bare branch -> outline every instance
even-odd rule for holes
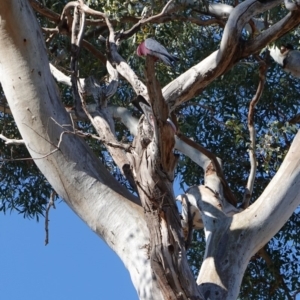
[[[131,36],[138,31],[139,31],[141,26],[148,23],[161,23],[162,19],[167,15],[179,9],[180,7],[179,5],[175,5],[170,9],[168,9],[171,5],[173,2],[173,0],[171,0],[167,2],[167,3],[159,14],[142,19],[137,23],[130,29],[120,34],[120,39],[126,39]]]
[[[145,86],[137,76],[134,71],[130,68],[126,61],[122,58],[118,52],[116,42],[117,37],[116,36],[112,25],[107,16],[106,19],[107,25],[110,31],[109,38],[109,45],[110,55],[109,59],[111,63],[117,70],[121,76],[122,76],[131,84],[137,95],[139,95],[143,96],[146,100],[147,101],[149,101],[149,98],[146,86]]]
[[[71,60],[72,76],[71,75],[73,93],[75,102],[75,110],[78,117],[83,118],[87,116],[103,141],[107,141],[114,145],[118,144],[116,140],[114,129],[114,125],[110,115],[107,113],[106,106],[105,92],[102,98],[102,90],[100,86],[96,86],[94,82],[90,82],[89,87],[92,94],[97,102],[98,106],[93,114],[89,114],[86,108],[86,104],[83,96],[84,92],[83,88],[79,84],[77,77],[78,71],[78,58],[80,47],[80,43],[83,32],[85,15],[75,8],[72,35],[72,56]],[[110,146],[106,144],[107,148],[121,172],[129,181],[132,186],[135,187],[135,183],[129,166],[129,162],[124,152],[118,148]],[[113,78],[110,85],[108,85],[106,92],[110,93],[110,97],[116,90],[117,86],[115,83],[117,83],[116,78],[117,74],[108,61],[108,70]]]
[[[45,213],[45,235],[46,233],[45,242],[45,247],[49,242],[49,227],[48,229],[49,223],[49,214],[51,206],[55,209],[55,204],[54,199],[55,201],[56,192],[54,191],[52,191],[50,195],[50,197]]]
[[[118,148],[114,146],[119,144],[116,140],[114,133],[114,126],[112,121],[110,115],[106,113],[106,99],[115,93],[117,86],[117,74],[108,61],[107,67],[111,77],[111,81],[104,92],[101,88],[93,79],[93,82],[89,81],[89,84],[85,84],[89,91],[94,97],[96,102],[98,103],[98,107],[92,115],[87,111],[85,101],[83,97],[83,93],[84,89],[80,86],[77,77],[78,72],[77,67],[77,62],[80,48],[80,44],[83,33],[85,15],[84,15],[83,11],[87,11],[91,14],[91,10],[81,5],[82,10],[81,14],[77,8],[75,8],[74,13],[74,17],[72,33],[72,53],[71,66],[73,72],[71,76],[76,112],[79,116],[83,117],[87,116],[103,141],[109,141],[106,144],[108,150],[112,156],[115,162],[119,167],[121,171],[129,181],[134,188],[135,185],[126,155]],[[106,18],[104,14],[93,11],[93,12]],[[102,107],[100,112],[100,106]]]
[[[300,10],[290,12],[283,18],[281,20],[264,31],[254,39],[249,41],[244,44],[243,51],[239,58],[243,58],[247,57],[252,54],[257,52],[268,44],[276,40],[284,35],[290,31],[294,28],[299,25],[300,21]]]
[[[46,7],[37,0],[29,0],[29,2],[34,9],[42,15],[46,17],[51,21],[55,22],[56,23],[59,21],[60,17],[60,15],[54,12]]]
[[[248,120],[248,127],[250,138],[249,152],[251,169],[250,172],[245,190],[244,195],[242,208],[246,209],[249,205],[249,203],[252,195],[254,184],[256,173],[256,156],[255,152],[256,148],[256,132],[254,124],[255,107],[261,97],[266,79],[266,74],[268,67],[267,63],[261,60],[260,59],[259,78],[259,82],[257,90],[249,105]]]
[[[69,86],[73,85],[71,83],[71,77],[66,75],[55,67],[54,65],[50,63],[49,66],[50,66],[50,70],[53,76],[56,80],[56,81],[65,85]],[[84,79],[80,79],[81,83],[84,83]]]

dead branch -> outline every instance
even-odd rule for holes
[[[284,17],[279,21],[264,31],[254,39],[249,40],[244,44],[242,53],[240,54],[238,59],[244,58],[249,56],[252,54],[257,52],[268,44],[278,39],[286,34],[294,28],[299,25],[300,21],[300,7],[298,7],[298,10],[290,12]]]
[[[73,13],[74,19],[72,24],[71,41],[71,59],[70,66],[72,71],[71,78],[73,95],[75,107],[75,112],[78,118],[86,119],[86,115],[82,107],[82,103],[80,95],[81,91],[82,93],[81,87],[78,83],[78,62],[81,45],[82,40],[85,26],[85,13],[79,9],[79,5],[77,5],[77,2],[69,2],[65,7],[62,15],[67,14],[69,9],[75,4],[74,11],[74,15]]]
[[[60,149],[56,148],[58,149],[55,149],[46,154],[39,157],[21,158],[17,158],[5,159],[1,158],[0,161],[1,163],[8,162],[25,161],[33,161],[46,158],[51,155],[58,151]]]
[[[131,69],[127,63],[121,56],[118,52],[117,44],[116,43],[118,38],[115,33],[112,25],[108,17],[105,18],[106,22],[109,29],[110,34],[109,35],[109,41],[108,45],[109,49],[109,55],[108,59],[109,59],[111,64],[117,69],[118,73],[122,76],[131,84],[137,95],[139,95],[143,96],[146,100],[147,101],[149,101],[149,98],[146,86],[143,83],[137,76],[133,70]]]
[[[49,243],[49,228],[48,230],[49,222],[49,214],[51,206],[55,209],[56,208],[55,205],[54,198],[55,200],[56,192],[54,191],[52,191],[50,195],[49,200],[45,213],[45,246]]]
[[[78,80],[78,61],[81,41],[83,33],[85,15],[84,11],[92,12],[90,10],[85,8],[83,4],[84,9],[79,11],[75,6],[74,13],[74,17],[72,33],[72,54],[71,63],[72,75],[71,77],[73,94],[75,103],[75,110],[79,117],[85,118],[87,116],[96,130],[102,140],[106,142],[106,146],[120,170],[122,174],[126,177],[132,186],[135,187],[135,184],[131,170],[129,167],[129,161],[125,154],[120,147],[114,147],[119,144],[115,138],[114,124],[112,119],[106,108],[107,103],[106,102],[108,97],[110,96],[116,91],[118,74],[108,61],[107,69],[111,76],[111,80],[104,93],[102,92],[101,87],[90,82],[92,93],[97,103],[98,104],[94,113],[90,114],[87,109],[84,97],[84,92]],[[105,18],[107,22],[107,17],[101,13]],[[111,30],[113,33],[113,29],[111,25]]]

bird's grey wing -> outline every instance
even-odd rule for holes
[[[296,77],[300,77],[300,51],[296,50],[290,50],[287,55],[287,56],[284,61],[284,69],[285,71],[290,73],[294,76]]]
[[[150,38],[149,38],[145,40],[145,45],[148,50],[149,50],[150,54],[160,59],[165,63],[168,65],[170,65],[172,61],[171,55],[168,52],[165,47],[155,40]]]

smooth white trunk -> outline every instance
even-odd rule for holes
[[[31,8],[25,0],[0,1],[0,80],[14,118],[29,151],[38,167],[56,191],[83,221],[102,238],[120,257],[129,271],[133,282],[139,295],[140,299],[160,299],[160,293],[156,288],[156,284],[153,280],[147,252],[145,245],[149,244],[147,227],[143,217],[143,212],[141,208],[132,202],[135,198],[111,176],[82,139],[67,131],[72,132],[71,120],[60,101],[57,88],[50,71],[42,34]]]

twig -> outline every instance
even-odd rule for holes
[[[0,161],[1,163],[6,162],[24,161],[34,160],[33,161],[46,158],[47,157],[59,150],[60,149],[55,149],[50,152],[40,157],[33,158],[35,157],[27,158],[21,158],[5,159],[0,159]]]
[[[266,62],[262,60],[258,57],[260,63],[259,72],[259,82],[257,90],[249,105],[248,120],[248,127],[250,138],[249,155],[251,168],[244,194],[242,208],[246,209],[249,205],[253,190],[256,173],[256,164],[257,164],[255,151],[256,147],[256,132],[254,124],[254,120],[255,108],[256,105],[260,99],[262,94],[266,78],[266,73],[268,66]]]
[[[56,193],[55,191],[52,191],[50,195],[49,201],[46,209],[45,216],[45,247],[49,242],[49,228],[48,230],[49,222],[49,214],[51,206],[55,209],[55,204],[54,200]]]
[[[81,137],[86,138],[92,138],[97,140],[101,142],[110,147],[121,149],[125,151],[125,152],[129,152],[131,153],[133,148],[131,144],[127,144],[118,142],[111,142],[104,138],[102,138],[94,134],[88,133],[83,132],[78,130],[74,130],[76,131],[72,134],[75,134]],[[72,133],[71,131],[70,133]]]
[[[110,142],[106,140],[108,139],[102,138],[94,134],[88,133],[75,129],[73,125],[74,132],[68,130],[63,132],[62,133],[60,137],[59,142],[57,147],[59,148],[60,144],[62,141],[62,134],[71,134],[79,136],[85,138],[92,138],[97,140],[107,145],[108,146],[116,148],[121,149],[127,152],[131,152],[133,148],[131,144],[127,144],[118,142]],[[70,126],[68,125],[62,125],[58,123],[55,119],[51,118],[55,124],[64,129],[65,129],[65,126]]]
[[[151,16],[147,18],[143,19],[142,19],[137,23],[132,26],[131,29],[127,30],[120,34],[120,40],[126,39],[131,36],[139,30],[141,26],[147,23],[159,23],[159,19],[160,19],[166,16],[166,15],[176,11],[181,6],[175,6],[170,10],[168,10],[169,7],[173,0],[170,0],[164,7],[160,13],[154,16]]]
[[[41,156],[42,157],[34,158],[23,158],[17,159],[19,158],[13,159],[1,159],[0,161],[1,163],[6,162],[17,161],[21,161],[34,160],[43,159],[49,156],[59,150],[60,145],[62,141],[63,135],[66,133],[74,133],[67,130],[68,131],[65,131],[61,132],[58,144],[56,146],[40,134],[27,125],[28,124],[23,123],[23,125],[28,127],[34,131],[37,135],[46,141],[54,147],[55,147],[55,149],[46,154]],[[31,149],[30,145],[27,145],[27,148],[33,150],[31,151],[38,152],[33,149]],[[64,127],[60,125],[63,129]],[[67,125],[65,126],[69,126],[71,125]]]

